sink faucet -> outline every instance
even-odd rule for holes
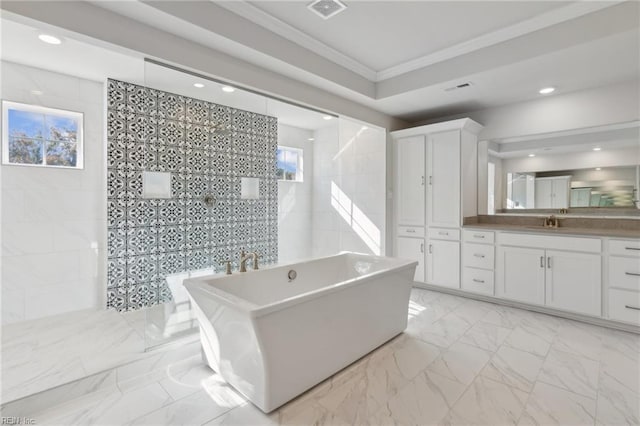
[[[559,222],[555,215],[548,216],[550,217],[545,218],[543,225],[544,227],[553,228],[558,228],[559,226]]]
[[[246,265],[247,260],[252,259],[253,267],[254,270],[258,270],[258,254],[255,252],[251,252],[247,254],[246,255],[244,250],[242,250],[240,256],[240,265],[239,272],[247,272]]]

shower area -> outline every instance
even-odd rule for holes
[[[191,277],[224,272],[226,261],[237,274],[240,251],[257,251],[261,267],[346,251],[385,254],[387,197],[386,166],[386,130],[371,125],[268,96],[205,75],[70,40],[63,45],[58,63],[49,61],[41,45],[26,46],[32,27],[3,20],[2,105],[29,105],[43,125],[41,133],[15,133],[4,113],[2,127],[39,155],[21,158],[34,164],[13,164],[5,152],[0,170],[2,263],[2,406],[29,407],[36,396],[48,391],[53,401],[71,393],[134,382],[155,368],[165,368],[177,359],[199,355],[198,328],[182,281]],[[47,167],[52,154],[48,117],[57,111],[79,114],[69,158],[74,160],[64,167]],[[82,55],[101,59],[80,71],[63,67]],[[34,62],[21,53],[42,49],[42,59]]]

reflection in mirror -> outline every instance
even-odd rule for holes
[[[522,213],[527,211],[571,209],[570,213],[587,214],[637,214],[640,207],[638,189],[640,185],[640,122],[631,122],[543,135],[523,136],[488,142],[487,169],[487,210],[488,214],[501,213]]]

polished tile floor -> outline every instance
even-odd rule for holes
[[[117,425],[121,424],[174,425],[351,425],[425,425],[429,424],[538,425],[607,425],[640,424],[640,336],[540,314],[414,288],[411,298],[408,329],[404,333],[273,413],[266,415],[247,402],[202,363],[198,355],[174,363],[158,374],[54,408],[34,416],[38,424],[78,424]]]

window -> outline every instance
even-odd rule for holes
[[[71,168],[83,168],[83,154],[82,150],[83,134],[83,114],[81,113],[11,102],[3,101],[2,106],[3,119],[2,142],[2,164]]]
[[[277,176],[279,180],[303,182],[303,153],[302,149],[279,146],[277,150]]]

